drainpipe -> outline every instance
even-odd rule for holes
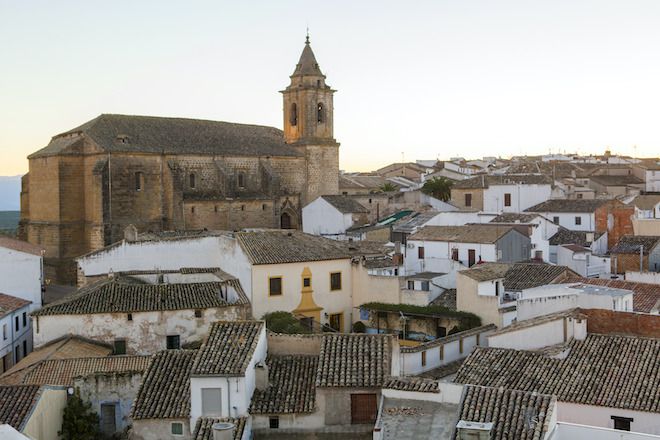
[[[640,273],[643,272],[643,252],[644,246],[642,245],[640,245],[640,256],[639,254],[640,262]]]
[[[228,417],[231,417],[231,396],[230,398],[231,392],[231,388],[230,381],[229,377],[226,378],[227,384],[227,401],[228,407],[227,405],[228,411]]]

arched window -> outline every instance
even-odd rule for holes
[[[238,175],[238,187],[242,189],[245,188],[245,176],[243,172],[239,172]]]
[[[325,122],[325,118],[324,109],[323,103],[318,103],[317,106],[317,122],[319,123],[323,123]]]
[[[189,186],[194,189],[196,185],[196,177],[194,173],[191,173],[189,176]]]
[[[290,112],[290,123],[292,126],[296,126],[297,124],[297,105],[296,103],[292,103],[291,105]]]

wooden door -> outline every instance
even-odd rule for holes
[[[116,408],[115,404],[101,404],[101,430],[103,434],[110,435],[114,434],[117,431],[116,426]]]
[[[470,267],[474,265],[476,261],[476,251],[473,249],[469,249],[468,252],[468,266]]]
[[[376,421],[378,409],[377,408],[377,394],[351,394],[351,424],[372,424]]]

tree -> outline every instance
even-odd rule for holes
[[[76,391],[73,396],[70,396],[64,409],[62,424],[62,430],[57,433],[64,440],[95,440],[102,437],[99,428],[99,418],[97,414],[91,410],[91,404],[84,402]]]
[[[397,186],[390,182],[386,182],[382,184],[379,189],[383,192],[392,192],[397,190]]]
[[[422,187],[421,190],[423,193],[431,196],[443,201],[448,201],[451,197],[451,189],[453,182],[445,177],[434,177],[434,178],[427,180]]]
[[[289,312],[280,311],[264,314],[262,318],[266,323],[267,329],[275,333],[296,334],[301,334],[310,333],[310,329],[306,328],[298,319]]]

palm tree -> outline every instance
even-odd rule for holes
[[[451,198],[451,189],[453,182],[445,177],[434,177],[434,178],[427,180],[422,187],[421,191],[426,194],[446,202]]]
[[[382,184],[379,189],[383,192],[392,192],[397,190],[397,186],[390,182],[386,182]]]

